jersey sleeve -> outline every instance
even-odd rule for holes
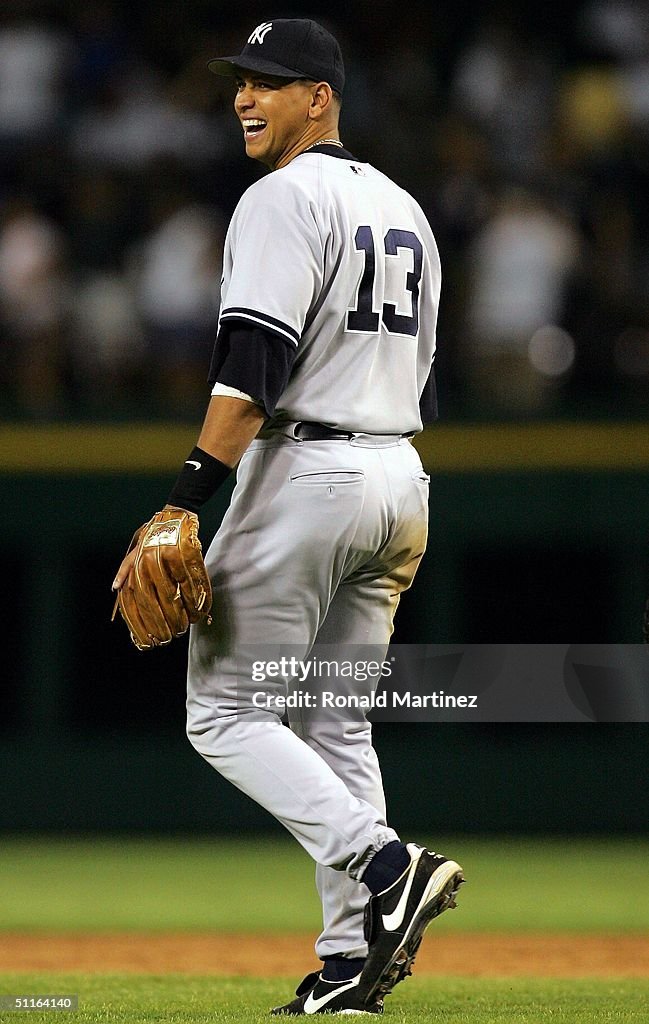
[[[235,321],[268,330],[281,336],[297,348],[308,316],[321,291],[324,259],[317,203],[298,186],[293,179],[284,180],[280,172],[274,172],[245,193],[235,212],[229,233],[226,255],[230,263],[228,278],[222,291],[219,326]]]
[[[280,336],[249,323],[232,321],[224,325],[219,332],[214,348],[208,381],[211,386],[220,385],[242,392],[264,408],[268,416],[274,415],[276,405],[286,386],[296,354],[296,348]]]

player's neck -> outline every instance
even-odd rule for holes
[[[332,127],[324,131],[317,137],[304,139],[297,143],[285,154],[280,158],[273,169],[280,169],[292,161],[295,157],[320,145],[331,145],[343,147],[343,145],[339,137],[339,133],[337,128]]]

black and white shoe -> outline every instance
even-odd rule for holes
[[[459,864],[414,844],[406,844],[412,861],[403,873],[389,888],[370,898],[365,911],[365,937],[370,949],[361,976],[359,991],[361,998],[370,1006],[383,999],[396,985],[412,972],[412,966],[424,933],[431,921],[445,910],[456,906],[455,897],[460,885],[464,882],[463,871]]]
[[[291,1016],[313,1014],[343,1014],[352,1015],[368,1013],[379,1014],[383,1013],[383,999],[361,1000],[358,994],[361,974],[347,981],[330,982],[323,979],[319,973],[315,972],[308,975],[296,989],[296,999],[285,1005],[271,1009],[271,1015],[284,1015]]]

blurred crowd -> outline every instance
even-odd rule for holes
[[[329,4],[329,26],[341,40],[348,69],[341,137],[358,158],[369,160],[415,194],[431,220],[441,251],[444,279],[438,336],[438,373],[442,416],[646,415],[649,403],[649,7],[644,0],[583,0],[536,21],[523,3],[469,6],[452,16],[452,6],[413,4],[406,19],[395,24],[395,5],[361,1],[343,10]],[[206,73],[208,57],[238,51],[254,24],[270,15],[253,2],[247,12],[194,0],[182,6],[144,1],[134,11],[109,0],[49,4],[35,0],[3,0],[0,21],[0,417],[200,417],[206,401],[206,375],[216,326],[223,240],[229,217],[243,189],[263,172],[248,161],[231,108],[233,89]],[[305,5],[283,14],[323,16]]]

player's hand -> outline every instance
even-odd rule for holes
[[[203,561],[201,545],[198,536],[198,517],[182,508],[166,507],[136,531],[113,583],[113,589],[118,591],[113,612],[113,620],[118,608],[126,623],[135,646],[142,651],[165,644],[186,631],[189,624],[209,615],[212,597],[210,581]]]
[[[135,547],[142,531],[148,524],[143,524],[135,533],[129,546],[128,550],[119,567],[112,585],[112,591],[120,591],[126,582],[135,563],[136,557],[136,552]]]

